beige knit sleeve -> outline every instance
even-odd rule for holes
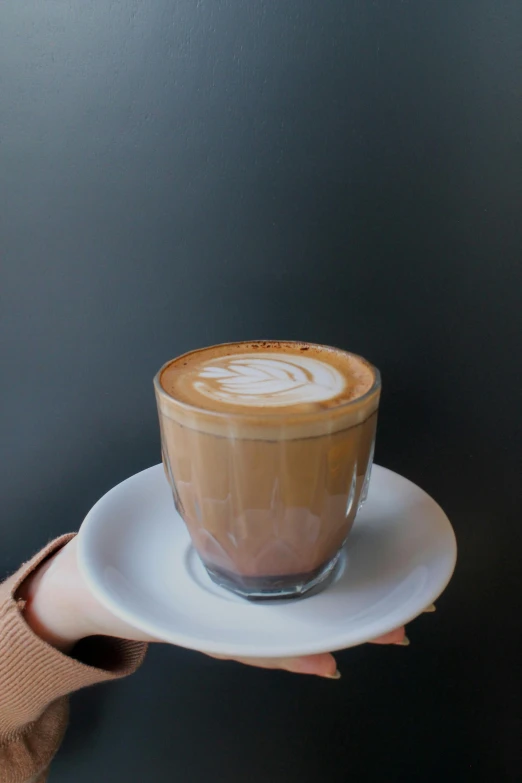
[[[68,708],[67,694],[92,684],[123,677],[135,671],[144,659],[146,644],[101,637],[86,640],[75,648],[71,656],[62,654],[35,635],[26,623],[14,595],[21,584],[39,564],[74,536],[66,535],[52,542],[14,575],[0,585],[0,783],[43,783],[46,778],[46,771],[62,739],[67,724]]]

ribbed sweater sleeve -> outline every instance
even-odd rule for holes
[[[62,739],[67,724],[68,712],[68,694],[89,685],[123,677],[134,672],[142,662],[146,651],[146,644],[101,637],[94,637],[79,644],[70,656],[63,654],[36,636],[26,623],[22,613],[23,606],[15,597],[17,590],[25,579],[46,559],[71,539],[74,535],[67,535],[53,541],[0,586],[0,783],[45,783],[47,769]]]

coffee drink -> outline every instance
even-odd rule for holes
[[[177,507],[186,524],[195,547],[212,579],[217,583],[249,598],[300,596],[325,580],[332,570],[366,492],[372,462],[380,388],[379,372],[362,358],[337,349],[306,343],[270,341],[220,345],[191,352],[167,363],[155,378],[164,463]]]

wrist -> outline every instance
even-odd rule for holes
[[[26,622],[37,635],[45,641],[65,653],[69,652],[77,642],[86,637],[99,635],[143,641],[151,641],[150,636],[135,629],[116,617],[98,602],[87,586],[78,566],[76,554],[77,540],[73,539],[46,561],[25,581],[18,592],[18,597],[25,601],[23,612]]]
[[[81,590],[75,569],[71,567],[72,541],[39,566],[39,568],[24,581],[16,596],[24,601],[23,615],[26,622],[35,634],[50,645],[67,654],[79,640],[96,632],[89,625],[88,619],[82,611]]]

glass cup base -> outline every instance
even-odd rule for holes
[[[311,572],[284,576],[249,577],[229,572],[204,564],[206,570],[213,582],[219,586],[244,598],[253,601],[300,598],[321,591],[331,582],[340,555],[339,551],[331,560]]]

